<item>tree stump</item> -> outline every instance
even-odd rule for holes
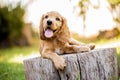
[[[34,58],[22,61],[24,62],[25,71],[26,79],[27,80],[118,80],[118,71],[117,58],[116,49],[114,48],[105,48],[103,49],[96,49],[89,52],[80,53],[72,54],[61,55],[66,61],[67,66],[66,67],[63,71],[59,70],[56,70],[51,60],[45,59],[43,59],[39,57]]]

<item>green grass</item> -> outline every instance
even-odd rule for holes
[[[118,65],[120,69],[120,47],[118,47],[117,49],[118,61]]]
[[[35,46],[25,47],[16,47],[5,49],[0,49],[0,62],[3,61],[10,61],[8,60],[14,56],[18,56],[21,55],[26,56],[33,52],[38,52],[39,48],[37,45],[33,45]]]
[[[39,45],[37,44],[29,47],[15,47],[7,49],[0,49],[0,80],[25,80],[24,68],[21,57],[27,58],[26,57],[32,54],[35,54],[40,55],[38,54],[37,54],[39,50]]]
[[[120,80],[120,47],[117,48],[117,52],[118,62],[118,70],[119,72],[118,71],[119,75],[118,74]]]
[[[21,63],[13,63],[3,62],[5,63],[0,63],[0,80],[25,80],[24,69],[23,64]]]
[[[120,34],[119,36],[109,39],[98,39],[100,40],[96,39],[94,42],[97,44],[98,44],[102,45],[106,43],[108,43],[120,41]]]

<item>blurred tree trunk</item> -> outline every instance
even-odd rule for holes
[[[83,22],[83,34],[85,34],[86,26],[86,22],[85,24],[86,18],[86,16],[90,2],[89,0],[80,0],[78,4],[78,5],[80,8],[80,10],[79,15],[82,16]]]
[[[100,5],[100,1],[98,0],[97,1],[97,5],[92,3],[92,1],[90,0],[80,0],[78,4],[78,5],[80,8],[80,10],[79,15],[82,16],[83,22],[83,34],[85,34],[86,26],[86,22],[85,24],[86,19],[86,15],[88,10],[89,10],[89,6],[91,6],[95,9],[98,9]]]
[[[114,21],[116,22],[116,26],[119,27],[120,27],[120,0],[107,0],[109,4],[109,11],[110,11]]]
[[[86,19],[86,15],[83,15],[82,19],[83,17],[83,32],[85,35],[86,31],[85,33],[86,27],[86,22],[85,24]]]

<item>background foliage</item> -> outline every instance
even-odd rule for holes
[[[1,45],[8,44],[9,45],[14,44],[15,40],[18,40],[16,39],[20,38],[21,34],[21,31],[24,23],[23,19],[25,12],[24,8],[22,8],[20,3],[19,3],[14,7],[13,8],[12,4],[1,6],[0,7],[0,43]]]

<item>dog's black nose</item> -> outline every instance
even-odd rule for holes
[[[49,19],[47,22],[48,25],[51,25],[52,23],[51,19],[50,21]]]

